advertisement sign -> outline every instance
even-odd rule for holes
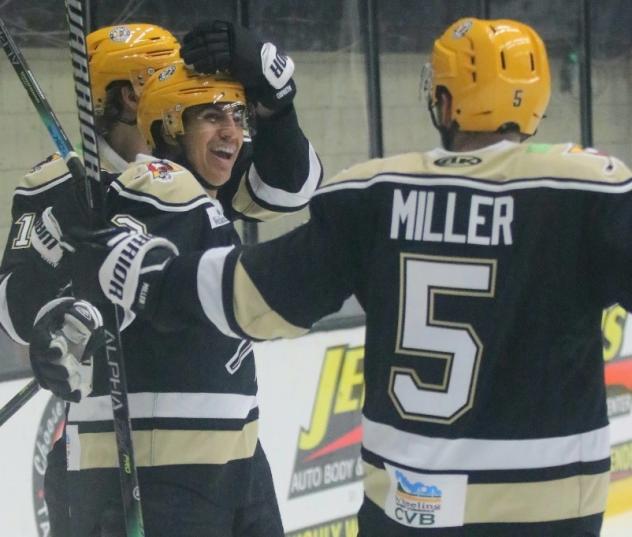
[[[356,513],[362,501],[362,468],[359,461],[361,436],[360,411],[364,398],[363,370],[364,364],[364,327],[311,334],[296,340],[257,343],[255,349],[260,390],[261,440],[270,462],[287,537],[355,537],[357,533]],[[1,428],[3,485],[0,489],[0,535],[8,537],[49,537],[48,513],[43,495],[43,477],[46,465],[46,454],[61,432],[65,405],[42,390]],[[627,537],[632,527],[632,319],[619,307],[606,311],[603,318],[604,356],[606,363],[607,402],[612,428],[612,480],[604,537]],[[0,383],[0,405],[12,397],[29,380],[23,380]]]
[[[604,312],[602,327],[604,345],[605,375],[607,390],[607,406],[611,429],[612,460],[611,481],[607,510],[607,515],[615,515],[632,510],[632,318],[621,306],[615,306]]]

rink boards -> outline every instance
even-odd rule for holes
[[[256,345],[261,411],[261,437],[273,470],[276,490],[287,534],[293,537],[354,537],[357,527],[354,515],[362,501],[361,468],[359,461],[359,444],[361,439],[360,410],[364,394],[362,381],[364,328],[315,333],[294,341],[276,341]],[[43,498],[42,478],[45,467],[45,454],[61,431],[63,420],[63,405],[45,392],[41,392],[0,429],[2,480],[0,488],[0,535],[8,537],[35,537],[48,535],[48,516]],[[604,317],[604,345],[609,412],[611,417],[613,468],[608,514],[627,525],[626,513],[632,517],[632,323],[625,311],[618,308],[609,311]],[[27,383],[28,379],[0,383],[0,405],[5,402]]]

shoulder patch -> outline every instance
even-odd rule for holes
[[[47,164],[55,161],[61,159],[61,155],[58,153],[54,153],[50,155],[47,158],[33,166],[27,173],[28,174],[32,174],[40,170],[43,166]]]
[[[68,169],[65,162],[58,153],[54,153],[36,165],[27,172],[20,182],[16,190],[27,191],[45,189],[53,184],[57,184],[57,180],[66,179],[70,177]]]
[[[171,161],[157,159],[133,164],[112,183],[111,187],[119,192],[121,196],[148,203],[167,211],[180,211],[204,204],[210,203],[210,198],[190,171]]]
[[[629,180],[632,176],[632,172],[622,161],[603,151],[593,148],[585,148],[576,144],[569,143],[553,145],[553,150],[545,155],[553,170],[558,171],[560,176],[573,179],[598,181],[612,183],[616,183]]]

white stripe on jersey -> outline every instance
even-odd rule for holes
[[[205,252],[200,259],[197,272],[197,293],[204,312],[208,319],[224,334],[229,337],[242,339],[230,329],[228,321],[226,317],[223,305],[223,293],[222,286],[224,265],[226,257],[235,246],[212,248]]]
[[[460,470],[465,471],[488,470],[533,469],[565,465],[580,462],[599,461],[610,457],[609,426],[584,433],[559,437],[518,440],[502,440],[462,438],[456,439],[429,437],[401,431],[391,426],[372,421],[363,416],[363,444],[365,448],[379,456],[395,463],[424,470]]]
[[[512,180],[500,183],[472,178],[426,176],[422,171],[418,176],[410,175],[379,174],[370,179],[350,179],[321,188],[314,193],[313,197],[340,190],[362,190],[379,183],[388,183],[403,184],[423,188],[431,186],[452,186],[492,192],[503,192],[543,188],[558,190],[575,190],[614,194],[620,194],[632,191],[632,178],[620,183],[615,184],[595,182],[591,182],[586,180],[529,178]]]
[[[245,419],[251,411],[257,407],[257,399],[255,395],[247,395],[227,393],[163,393],[144,392],[128,394],[129,401],[130,415],[132,419],[153,418],[233,419]],[[67,420],[74,423],[83,422],[104,421],[113,420],[111,397],[103,396],[85,398],[81,402],[71,404]]]
[[[22,345],[28,345],[28,342],[24,341],[18,334],[14,326],[10,316],[7,298],[7,289],[8,281],[11,275],[9,273],[0,283],[0,324],[4,329],[12,340]]]
[[[112,181],[110,187],[117,191],[120,196],[126,198],[136,201],[144,202],[150,204],[159,209],[168,212],[187,212],[199,206],[214,206],[211,200],[207,195],[202,195],[188,203],[179,205],[162,203],[155,198],[139,194],[135,194],[125,190],[123,186],[116,181]]]
[[[67,173],[38,187],[34,188],[16,187],[14,191],[14,195],[34,196],[39,194],[45,191],[55,187],[60,184],[72,178],[71,173]]]
[[[257,171],[254,164],[251,165],[248,174],[248,180],[253,193],[255,201],[260,200],[270,205],[287,208],[296,208],[307,204],[311,198],[317,187],[322,173],[322,168],[315,151],[310,142],[309,144],[309,167],[308,176],[299,192],[294,193],[278,188],[267,185],[260,176]]]

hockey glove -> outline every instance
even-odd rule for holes
[[[70,194],[60,200],[53,206],[46,208],[35,222],[31,237],[31,246],[43,260],[54,268],[58,267],[65,251],[73,251],[72,245],[64,238],[74,227],[89,228],[94,225],[95,214],[88,206],[82,191],[73,188]]]
[[[78,295],[86,297],[92,302],[99,304],[107,300],[144,318],[151,318],[154,312],[155,302],[151,299],[158,294],[153,292],[162,283],[162,274],[171,259],[178,255],[178,249],[173,243],[166,239],[143,234],[123,228],[110,228],[105,230],[88,233],[75,233],[72,238],[76,252],[71,258],[73,278],[73,288]]]
[[[296,87],[292,78],[295,63],[272,43],[262,41],[254,32],[226,21],[215,20],[198,25],[184,37],[180,54],[186,64],[192,66],[196,71],[213,74],[219,71],[228,70],[233,77],[244,85],[247,91],[248,99],[254,104],[259,103],[272,112],[280,111],[291,104],[296,93]]]
[[[51,391],[57,396],[65,400],[77,402],[91,393],[93,373],[93,354],[105,341],[101,313],[88,302],[69,297],[52,300],[38,312],[35,320],[30,345],[30,361],[36,378],[42,387]]]

